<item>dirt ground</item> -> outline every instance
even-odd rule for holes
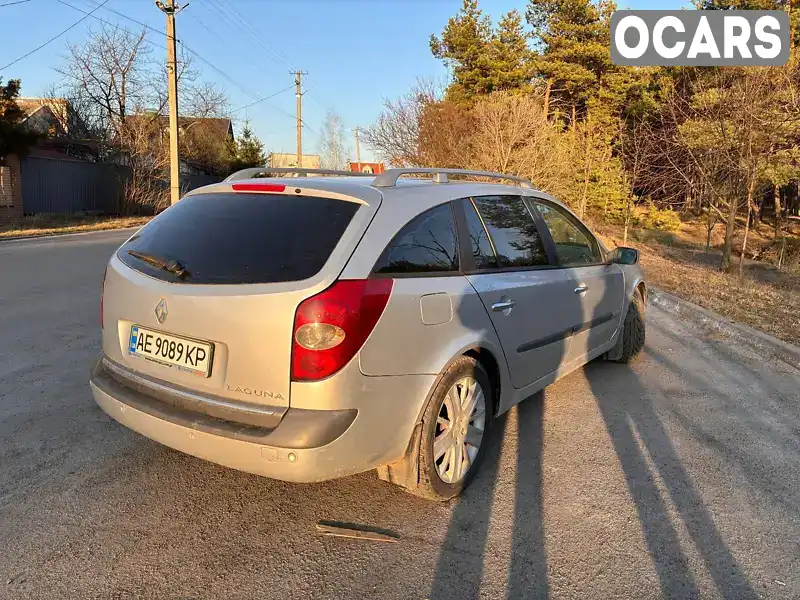
[[[648,279],[652,284],[736,321],[744,323],[790,343],[800,344],[800,265],[795,264],[796,258],[792,252],[786,252],[787,259],[782,270],[774,265],[776,246],[772,225],[763,224],[749,236],[743,275],[723,272],[719,269],[724,230],[720,223],[713,232],[711,250],[705,250],[706,233],[701,223],[684,223],[679,232],[666,232],[630,230],[627,245],[638,248]],[[623,245],[622,228],[601,227],[597,230],[604,238],[608,246]],[[800,225],[791,222],[787,228],[787,248],[800,247]],[[737,231],[734,241],[734,264],[738,265],[738,252],[741,247],[741,232]],[[750,260],[753,255],[763,260]]]
[[[5,239],[19,237],[47,236],[60,234],[117,229],[138,226],[147,222],[153,217],[113,217],[90,215],[31,215],[15,220],[10,223],[0,224],[0,239]]]

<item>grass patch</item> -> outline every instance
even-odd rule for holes
[[[42,236],[116,229],[139,226],[149,221],[153,217],[115,217],[92,215],[73,215],[32,215],[13,220],[9,223],[0,224],[0,240],[17,237]]]

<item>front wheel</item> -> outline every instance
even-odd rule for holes
[[[645,305],[641,292],[637,290],[633,295],[624,321],[623,330],[620,335],[622,336],[622,353],[616,361],[622,363],[629,363],[635,360],[640,355],[645,343]]]
[[[491,422],[493,390],[488,376],[481,364],[471,357],[461,357],[445,371],[429,401],[422,419],[418,449],[405,460],[417,460],[418,478],[416,485],[407,486],[410,492],[434,500],[445,501],[457,495],[468,486],[478,469],[487,445],[487,437]]]

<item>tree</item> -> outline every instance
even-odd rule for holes
[[[184,85],[180,97],[180,111],[185,115],[201,118],[222,118],[230,115],[230,108],[227,94],[212,82],[205,81],[197,84]]]
[[[252,131],[250,127],[249,121],[245,121],[242,131],[238,138],[234,143],[234,157],[232,165],[232,170],[237,170],[254,167],[261,167],[266,166],[267,159],[264,150],[263,144],[259,139]]]
[[[523,176],[532,180],[539,189],[564,197],[568,191],[567,182],[569,178],[569,161],[560,128],[545,117],[543,110],[543,91],[525,95],[497,92],[478,100],[472,112],[472,130],[462,143],[472,148],[472,155],[464,166],[475,169],[492,171]]]
[[[151,69],[152,65],[151,50],[146,44],[146,30],[134,33],[119,27],[104,27],[98,31],[90,30],[86,42],[80,45],[68,44],[63,67],[56,70],[62,75],[65,95],[83,110],[83,118],[89,128],[108,138],[122,138],[127,116],[155,106],[154,112],[160,114],[165,106],[159,102],[158,83]]]
[[[522,24],[522,17],[517,10],[513,10],[503,16],[495,29],[490,20],[479,8],[477,0],[465,0],[458,15],[450,19],[439,37],[432,35],[430,39],[430,48],[435,57],[444,61],[453,72],[453,81],[447,91],[447,99],[459,103],[470,103],[478,96],[496,91],[523,90],[530,85],[532,76],[531,53]]]
[[[535,69],[542,78],[551,83],[567,110],[576,109],[578,116],[582,115],[590,98],[596,96],[605,74],[614,69],[608,51],[610,35],[609,22],[609,4],[605,2],[596,5],[589,0],[530,0],[526,13],[527,22],[532,26],[534,44],[540,53],[535,59]]]
[[[657,90],[654,80],[659,70],[617,66],[612,63],[608,49],[610,45],[610,18],[617,6],[610,0],[601,0],[596,3],[591,0],[529,0],[525,18],[533,30],[532,37],[537,54],[532,58],[534,74],[552,88],[554,100],[569,117],[582,121],[591,110],[595,124],[615,134],[616,127],[613,121],[616,116],[626,116],[631,112],[638,115],[655,107]]]
[[[10,80],[4,86],[0,78],[0,159],[9,153],[22,154],[36,141],[37,136],[25,130],[22,125],[25,115],[16,102],[21,86],[20,80]]]
[[[420,127],[426,108],[439,100],[441,95],[430,82],[418,80],[415,86],[408,92],[396,100],[384,100],[384,108],[374,124],[364,129],[362,136],[365,144],[376,152],[379,158],[392,166],[401,167],[426,166],[420,139]]]
[[[349,162],[348,151],[345,141],[344,127],[341,117],[334,111],[329,109],[326,114],[325,121],[322,128],[319,146],[321,157],[321,164],[322,168],[338,170],[349,170]]]
[[[798,163],[797,141],[800,137],[800,98],[798,61],[793,57],[785,67],[769,67],[713,69],[688,71],[685,80],[668,93],[662,118],[662,153],[692,193],[704,194],[708,199],[708,208],[718,213],[727,222],[720,268],[730,269],[737,215],[743,206],[747,211],[739,263],[741,272],[745,253],[751,213],[760,210],[755,200],[760,187],[766,185],[784,184],[795,171]]]
[[[431,34],[429,45],[433,56],[443,61],[453,72],[453,82],[448,91],[448,97],[456,101],[468,101],[476,94],[490,92],[488,55],[492,29],[490,19],[479,9],[477,0],[463,0],[463,5],[458,15],[450,18],[440,37]]]
[[[146,39],[146,30],[135,33],[118,26],[104,26],[98,30],[90,30],[86,41],[79,45],[68,45],[63,65],[57,70],[63,77],[59,92],[70,101],[75,119],[84,135],[96,139],[101,149],[99,158],[123,163],[130,167],[132,174],[126,185],[126,201],[134,206],[147,205],[157,207],[164,202],[167,192],[161,181],[166,179],[169,163],[168,147],[163,138],[164,123],[167,113],[167,78],[161,61],[154,59]],[[199,73],[193,68],[191,59],[181,47],[178,58],[178,82],[181,116],[188,114],[203,118],[223,116],[228,110],[226,94],[208,83],[198,83]],[[179,139],[181,156],[200,163],[211,172],[226,172],[230,163],[229,147],[216,135],[192,128]]]

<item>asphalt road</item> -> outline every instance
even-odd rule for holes
[[[368,473],[324,484],[293,485],[236,472],[169,450],[117,425],[93,404],[87,383],[89,368],[99,349],[98,296],[105,261],[125,235],[106,232],[57,240],[0,244],[0,598],[395,598],[400,599],[551,598],[800,598],[800,374],[789,366],[756,355],[679,322],[655,307],[649,307],[646,356],[633,367],[595,362],[525,402],[497,427],[493,450],[476,481],[461,501],[441,506],[410,496]],[[397,532],[403,540],[395,545],[318,536],[313,526],[322,519],[371,525]]]

